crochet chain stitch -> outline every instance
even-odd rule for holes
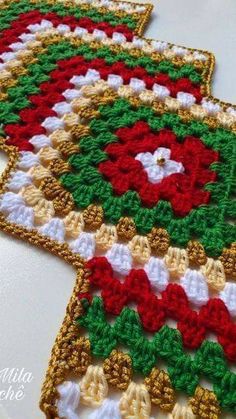
[[[190,418],[217,419],[225,412],[236,414],[235,376],[236,342],[236,231],[232,221],[235,215],[236,108],[210,96],[210,81],[215,57],[209,52],[180,47],[160,41],[145,39],[142,35],[152,9],[151,5],[105,0],[3,0],[0,5],[0,114],[1,132],[0,149],[9,154],[9,163],[0,180],[0,229],[51,252],[75,267],[77,274],[76,283],[63,324],[53,348],[39,406],[48,418],[77,419],[88,405],[88,419],[148,419],[162,412],[170,419]],[[187,399],[184,405],[178,401],[178,392],[185,393]],[[112,389],[120,394],[120,399],[113,397]]]

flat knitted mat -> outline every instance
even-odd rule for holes
[[[152,8],[148,5],[106,0],[0,0],[0,97],[1,149],[9,154],[9,163],[0,181],[0,229],[54,253],[75,267],[77,279],[64,321],[55,343],[42,392],[40,406],[47,418],[78,419],[85,405],[90,407],[88,419],[148,419],[163,411],[172,419],[218,419],[223,412],[236,413],[236,376],[234,370],[236,355],[236,231],[232,220],[235,216],[236,108],[210,96],[210,83],[214,62],[212,54],[141,37]],[[181,392],[187,397],[185,405],[178,400]]]

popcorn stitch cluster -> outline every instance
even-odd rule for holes
[[[1,149],[9,153],[9,163],[0,183],[0,226],[3,230],[57,254],[77,269],[77,281],[62,328],[56,340],[42,393],[40,405],[48,418],[64,417],[70,419],[77,419],[83,404],[95,408],[90,418],[153,418],[153,405],[167,413],[169,418],[204,418],[217,419],[222,411],[236,412],[235,390],[236,380],[228,362],[236,362],[236,283],[236,233],[231,221],[235,215],[235,161],[236,111],[234,107],[210,97],[210,81],[214,60],[212,54],[171,45],[164,42],[140,38],[153,7],[124,2],[72,0],[2,0],[0,18],[0,97]],[[123,391],[120,401],[113,400],[109,391],[110,387]],[[188,402],[185,407],[177,401],[178,390],[187,394]],[[212,382],[212,389],[203,388],[199,383],[202,376]],[[144,376],[142,385],[135,382],[133,371]],[[177,323],[175,328],[167,325],[168,318]],[[96,357],[104,359],[103,366],[96,365]],[[81,377],[78,384],[71,379],[71,374]],[[159,360],[165,363],[167,369],[159,370]],[[210,332],[216,341],[207,340]],[[113,325],[109,323],[109,316],[113,316]],[[186,350],[195,350],[191,357]]]

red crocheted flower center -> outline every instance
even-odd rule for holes
[[[116,194],[121,195],[130,190],[133,190],[137,192],[143,204],[148,207],[153,207],[160,200],[164,200],[169,201],[175,214],[179,216],[184,216],[189,213],[191,209],[208,203],[210,198],[210,193],[204,189],[204,185],[216,180],[216,173],[208,167],[214,162],[218,160],[218,153],[206,147],[199,138],[188,136],[181,142],[178,141],[176,135],[170,130],[165,129],[161,130],[157,133],[153,133],[146,122],[140,121],[130,128],[127,127],[118,129],[116,132],[119,141],[108,145],[105,150],[109,157],[109,159],[99,165],[99,170],[111,183]],[[184,169],[183,173],[174,173],[163,177],[159,183],[152,183],[149,179],[148,174],[143,165],[136,157],[140,153],[154,153],[160,147],[166,148],[170,150],[170,159],[175,161],[181,163]]]

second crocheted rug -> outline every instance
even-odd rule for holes
[[[212,54],[141,37],[152,8],[148,5],[102,0],[1,0],[0,5],[0,99],[1,149],[9,154],[9,163],[0,182],[0,229],[56,254],[76,268],[77,280],[64,322],[53,349],[40,404],[47,418],[78,419],[86,404],[92,409],[88,414],[89,419],[150,418],[160,409],[172,418],[195,418],[217,419],[222,411],[236,413],[236,376],[232,369],[236,359],[236,283],[236,231],[232,222],[235,212],[236,108],[210,96],[210,83],[214,62]],[[178,402],[178,394],[181,390],[187,397],[185,406]],[[210,382],[211,386],[202,385],[202,378]]]

